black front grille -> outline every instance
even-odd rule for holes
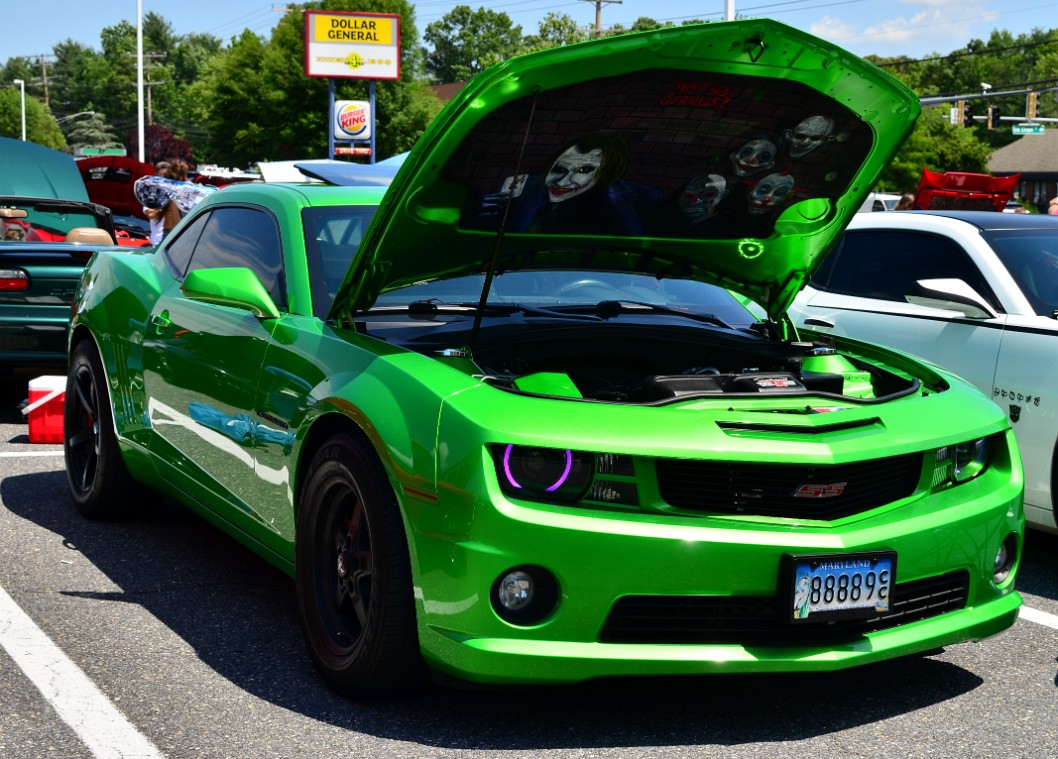
[[[600,636],[601,642],[614,643],[696,644],[728,644],[782,646],[833,645],[853,641],[865,633],[890,628],[964,608],[968,597],[969,572],[959,571],[944,575],[895,585],[890,612],[867,619],[795,624],[789,622],[780,602],[776,597],[656,596],[630,596],[619,599],[607,619]]]
[[[741,514],[806,519],[832,520],[866,511],[909,496],[914,492],[921,478],[924,454],[916,453],[846,464],[822,465],[795,465],[706,460],[656,459],[656,468],[660,494],[665,502],[677,508],[702,512]]]

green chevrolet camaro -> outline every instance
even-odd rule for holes
[[[991,636],[1014,624],[1021,600],[1014,587],[1024,528],[1021,462],[1004,414],[968,384],[931,365],[869,343],[802,341],[784,312],[862,203],[919,114],[917,96],[878,68],[796,30],[766,20],[661,29],[559,48],[507,61],[469,82],[419,141],[389,187],[247,183],[214,192],[155,251],[97,252],[80,282],[69,337],[65,451],[70,490],[79,512],[96,519],[134,513],[162,495],[176,498],[294,577],[307,646],[325,682],[357,697],[409,691],[435,672],[477,682],[573,682],[601,676],[835,670]]]

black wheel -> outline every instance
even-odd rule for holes
[[[64,450],[67,478],[72,498],[79,513],[92,519],[108,519],[126,515],[156,498],[150,491],[132,478],[121,456],[113,426],[108,391],[100,357],[91,341],[82,341],[74,350],[71,356],[64,401]]]
[[[403,694],[418,689],[426,682],[428,672],[419,649],[407,540],[398,506],[381,464],[370,450],[349,435],[335,435],[317,452],[307,474],[299,505],[295,550],[296,592],[307,645],[323,680],[343,696],[366,697]]]

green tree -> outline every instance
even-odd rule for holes
[[[181,38],[178,42],[169,52],[169,67],[176,85],[189,85],[198,80],[204,72],[209,61],[221,52],[223,46],[220,38],[207,34],[190,34]]]
[[[123,143],[116,137],[111,128],[106,122],[104,114],[100,112],[88,112],[63,122],[60,126],[64,132],[67,143],[76,156],[82,148],[110,148],[123,147]]]
[[[55,119],[42,102],[27,94],[25,101],[26,123],[26,140],[57,150],[64,150],[68,145]],[[1,86],[0,91],[0,136],[18,139],[22,137],[22,97],[21,88],[17,86]]]
[[[231,42],[229,48],[209,63],[203,79],[189,87],[187,95],[194,104],[192,112],[199,124],[206,129],[208,136],[204,148],[211,161],[236,166],[244,166],[255,156],[263,160],[271,157],[264,131],[269,119],[268,109],[264,104],[265,97],[257,98],[257,92],[262,74],[262,61],[265,45],[263,38],[247,30]]]
[[[131,128],[137,124],[139,104],[137,86],[137,34],[136,27],[124,19],[116,25],[104,28],[101,33],[102,55],[106,65],[102,81],[105,98],[105,110],[110,116],[112,124],[121,131]]]
[[[957,171],[987,173],[987,162],[991,151],[989,147],[974,136],[973,131],[950,123],[946,107],[925,110],[919,119],[911,136],[897,154],[878,184],[879,189],[896,192],[913,192],[918,185],[924,167],[936,171]]]
[[[49,68],[49,104],[55,114],[60,117],[83,111],[104,110],[108,107],[107,64],[101,54],[82,44],[69,39],[53,47],[54,62]]]
[[[673,22],[668,22],[662,23],[648,17],[639,17],[633,24],[628,31],[633,32],[646,31],[673,26]]]
[[[539,31],[537,35],[528,35],[523,40],[520,53],[524,53],[572,44],[590,39],[589,33],[577,25],[576,21],[569,15],[550,12],[542,19],[539,25]]]
[[[440,20],[428,24],[422,39],[431,47],[426,56],[426,68],[433,80],[441,83],[465,81],[486,68],[514,56],[523,46],[521,27],[515,25],[506,13],[493,11],[482,7],[474,11],[468,5],[458,5]]]

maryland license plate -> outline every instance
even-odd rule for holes
[[[895,552],[861,553],[787,557],[786,576],[791,587],[789,619],[794,622],[868,618],[889,612],[895,573]]]

